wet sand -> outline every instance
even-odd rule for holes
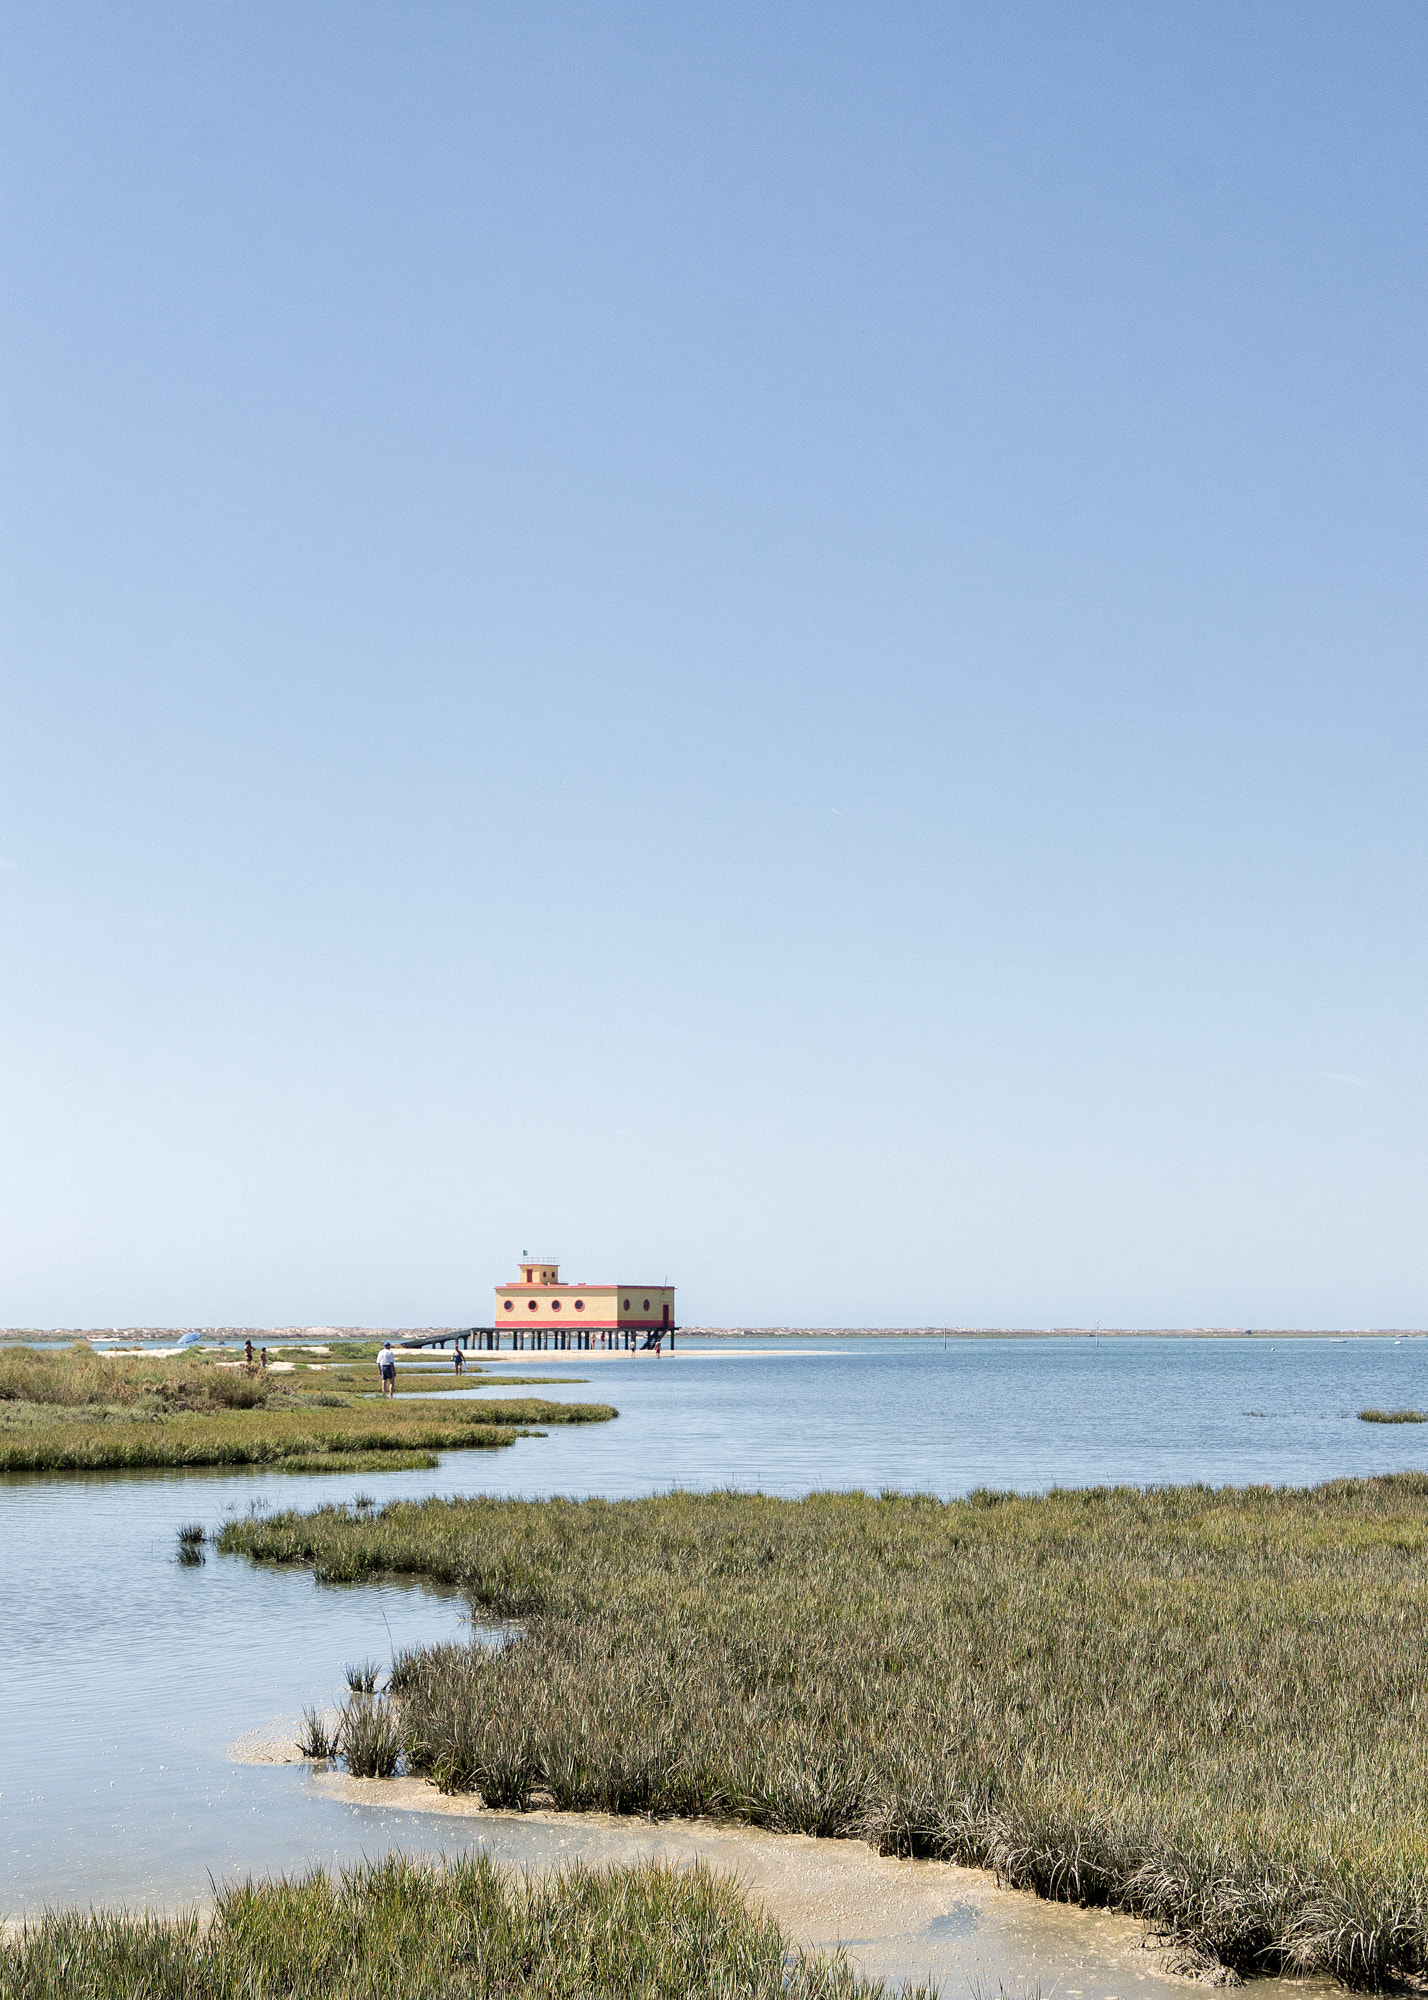
[[[799,1944],[816,1949],[841,1948],[867,1974],[894,1981],[932,1978],[949,1997],[974,1993],[1057,1996],[1057,2000],[1188,2000],[1203,1987],[1168,1970],[1164,1954],[1136,1920],[1107,1911],[1055,1904],[1000,1886],[991,1874],[949,1863],[883,1858],[862,1842],[777,1834],[726,1822],[637,1819],[536,1809],[528,1813],[488,1812],[472,1794],[446,1798],[420,1778],[356,1779],[338,1771],[316,1769],[313,1789],[334,1801],[381,1806],[385,1813],[451,1821],[450,1852],[476,1844],[505,1864],[543,1869],[583,1861],[593,1865],[650,1857],[681,1866],[699,1860],[738,1879]],[[229,1753],[238,1761],[297,1762],[293,1723],[288,1718],[240,1740]],[[1328,2000],[1334,1981],[1252,1981],[1245,2000]]]

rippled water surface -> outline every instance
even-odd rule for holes
[[[418,1586],[317,1587],[309,1577],[212,1556],[199,1570],[175,1565],[174,1533],[188,1519],[216,1527],[231,1511],[438,1492],[630,1496],[676,1486],[756,1488],[788,1496],[823,1487],[918,1488],[953,1497],[980,1485],[1027,1489],[1115,1482],[1299,1483],[1424,1465],[1428,1427],[1363,1425],[1354,1415],[1363,1405],[1428,1408],[1428,1339],[1329,1341],[1080,1339],[939,1342],[841,1339],[712,1342],[681,1339],[673,1357],[521,1356],[490,1369],[560,1378],[537,1395],[613,1401],[619,1421],[523,1440],[507,1452],[448,1455],[435,1473],[315,1477],[261,1472],[0,1477],[0,1654],[7,1714],[0,1763],[0,1914],[89,1899],[172,1902],[207,1893],[210,1877],[407,1848],[459,1845],[452,1823],[325,1797],[302,1768],[235,1764],[227,1749],[240,1734],[339,1695],[344,1662],[463,1631],[461,1604]],[[512,1851],[538,1860],[551,1834],[506,1835]]]
[[[949,1498],[983,1485],[1023,1490],[1110,1483],[1301,1483],[1422,1465],[1428,1427],[1363,1425],[1355,1415],[1363,1406],[1428,1408],[1428,1338],[1327,1340],[1096,1338],[949,1341],[829,1339],[680,1343],[674,1359],[539,1355],[539,1373],[584,1375],[591,1386],[568,1393],[614,1401],[622,1411],[621,1423],[523,1448],[480,1476],[492,1490],[626,1495],[674,1486],[755,1488],[792,1496],[823,1487],[918,1487]],[[494,1364],[492,1373],[531,1367],[531,1356]]]

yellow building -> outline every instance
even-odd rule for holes
[[[629,1333],[674,1332],[674,1287],[645,1284],[561,1284],[558,1263],[538,1259],[521,1261],[519,1281],[495,1289],[494,1323],[497,1336],[508,1330],[515,1334],[558,1329],[565,1333]]]

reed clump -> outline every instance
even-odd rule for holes
[[[1296,1491],[1182,1489],[975,1495],[961,1503],[826,1493],[795,1503],[737,1494],[667,1496],[626,1503],[476,1500],[394,1504],[363,1520],[340,1508],[230,1524],[219,1545],[346,1580],[397,1570],[461,1586],[482,1614],[520,1622],[503,1650],[441,1646],[397,1658],[389,1678],[409,1764],[449,1791],[475,1790],[492,1806],[734,1816],[775,1829],[866,1838],[882,1852],[955,1858],[1052,1898],[1124,1907],[1174,1937],[1184,1959],[1250,1972],[1323,1970],[1365,1986],[1428,1968],[1428,1480],[1417,1474]]]
[[[351,1774],[358,1777],[383,1778],[395,1775],[402,1760],[403,1738],[399,1717],[391,1704],[366,1693],[354,1694],[346,1706],[338,1732],[338,1753],[345,1761]]]
[[[699,1868],[684,1872],[651,1863],[526,1877],[475,1854],[442,1865],[395,1856],[335,1876],[319,1869],[290,1879],[243,1883],[220,1890],[212,1922],[99,1911],[46,1914],[0,1944],[0,2000],[261,2000],[261,1996],[299,1996],[305,2000],[603,2000],[884,2000],[885,1986],[858,1978],[843,1959],[798,1953],[774,1921],[750,1907],[734,1883]]]
[[[310,1706],[304,1709],[303,1723],[297,1739],[298,1751],[303,1758],[318,1761],[330,1761],[338,1756],[340,1748],[340,1722],[335,1728],[324,1711]]]
[[[205,1530],[202,1523],[189,1523],[180,1527],[177,1532],[177,1560],[183,1566],[203,1566],[206,1560],[203,1547],[206,1537]]]
[[[1390,1411],[1373,1408],[1365,1408],[1358,1413],[1360,1421],[1381,1424],[1419,1424],[1428,1422],[1428,1413],[1406,1408]]]

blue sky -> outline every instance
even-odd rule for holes
[[[1428,17],[1420,7],[1058,5],[1038,6],[17,6],[1,26],[4,722],[0,751],[0,1322],[467,1322],[526,1248],[578,1277],[671,1279],[687,1320],[809,1323],[1428,1324],[1424,879],[1425,184]]]

